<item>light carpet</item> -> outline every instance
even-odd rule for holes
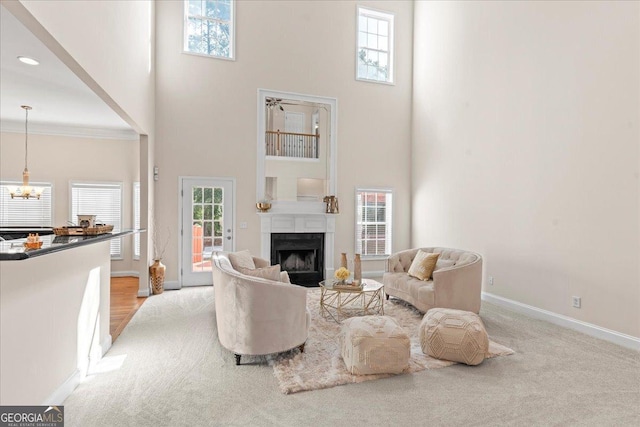
[[[340,342],[339,338],[341,326],[332,319],[321,316],[319,312],[320,289],[309,289],[307,303],[312,319],[305,351],[301,353],[297,350],[281,354],[271,362],[281,391],[286,394],[303,391],[321,389],[351,383],[357,383],[389,377],[393,374],[353,375],[348,372],[340,354]],[[443,368],[457,363],[436,359],[425,355],[422,351],[419,338],[419,325],[424,315],[405,302],[393,298],[385,302],[384,311],[385,315],[395,318],[411,338],[411,354],[408,368],[403,374],[414,373],[422,371]],[[513,350],[490,340],[487,358],[514,354]]]

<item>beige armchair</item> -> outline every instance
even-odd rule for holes
[[[310,324],[310,314],[307,309],[306,301],[307,289],[301,286],[246,275],[234,270],[226,253],[217,251],[212,257],[213,264],[212,268],[217,326],[220,343],[235,354],[237,366],[242,355],[263,355],[282,352],[298,347],[303,351]],[[267,261],[254,257],[257,268],[270,264]]]
[[[478,313],[481,305],[482,269],[482,257],[476,253],[463,250],[444,248],[431,247],[411,249],[399,252],[392,255],[388,258],[385,272],[383,276],[384,290],[388,300],[390,295],[406,301],[424,313],[433,307],[450,308]],[[420,249],[430,253],[437,252],[441,254],[433,274],[432,280],[425,281],[412,277],[407,274],[413,260]]]

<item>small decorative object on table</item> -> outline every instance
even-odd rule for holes
[[[270,200],[265,199],[257,202],[256,205],[257,209],[261,211],[262,212],[266,212],[270,210],[272,206]]]
[[[334,275],[336,279],[338,279],[340,283],[338,283],[342,285],[346,284],[346,279],[350,276],[350,272],[347,268],[343,267],[340,267],[339,269],[335,271]]]
[[[38,233],[32,234],[34,233],[30,233],[27,238],[27,240],[24,244],[24,246],[28,249],[39,249],[41,248],[43,243],[40,239],[40,237]]]

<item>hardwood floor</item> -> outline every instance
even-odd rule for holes
[[[112,338],[112,342],[114,342],[139,308],[147,298],[137,297],[139,279],[136,277],[111,277],[111,285],[110,332]]]

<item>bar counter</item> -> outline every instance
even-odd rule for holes
[[[39,237],[43,243],[41,249],[27,249],[24,245],[27,239],[23,238],[3,241],[0,241],[0,261],[23,260],[70,249],[76,247],[95,243],[120,237],[141,231],[142,230],[127,230],[119,232],[96,235],[58,236],[52,234]]]

